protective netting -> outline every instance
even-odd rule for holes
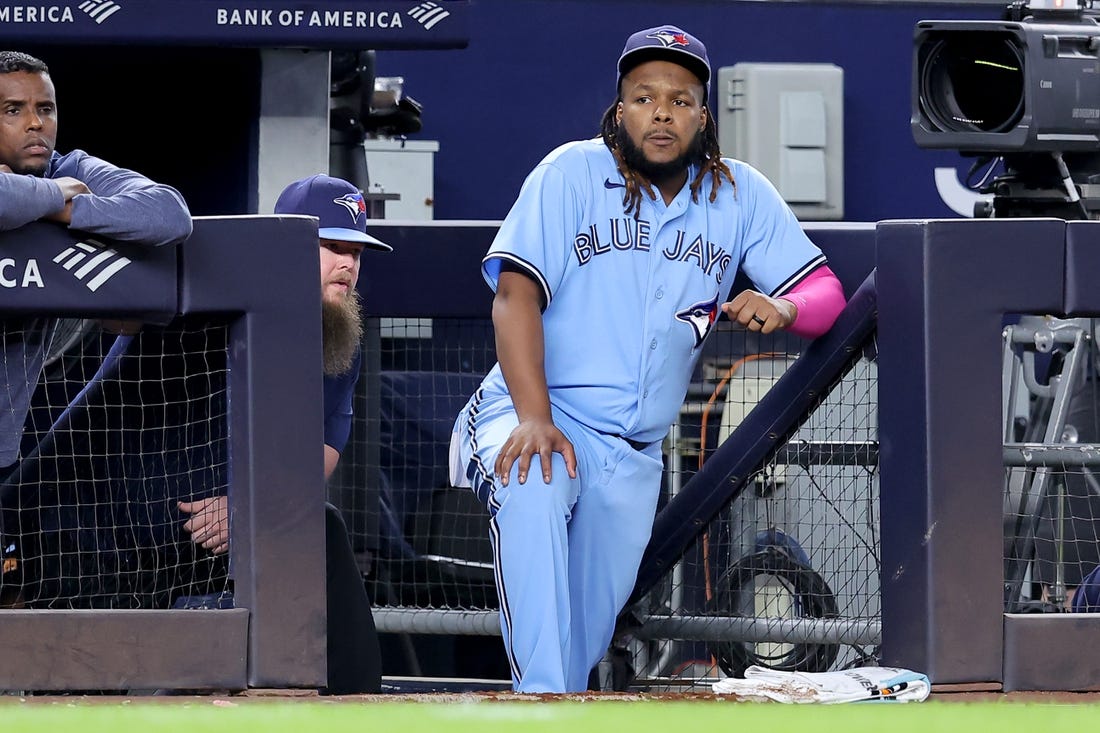
[[[14,448],[11,462],[0,471],[0,548],[3,558],[0,600],[6,607],[47,608],[167,608],[186,599],[227,590],[227,554],[214,555],[192,543],[183,525],[190,516],[178,504],[226,496],[228,482],[226,326],[222,323],[183,317],[165,326],[80,319],[5,321],[3,335],[8,367],[7,415],[16,416],[27,410],[19,431],[4,433]],[[13,360],[23,358],[20,379],[12,379]]]
[[[1070,609],[1078,586],[1100,563],[1100,484],[1096,478],[1100,460],[1100,404],[1097,389],[1096,319],[1064,319],[1026,315],[1008,318],[1004,333],[1005,478],[1004,509],[1005,610],[1009,612],[1061,612]]]
[[[384,330],[376,322],[367,329],[377,340],[378,361],[367,360],[357,390],[352,438],[329,485],[330,499],[342,508],[357,547],[374,582],[371,595],[376,605],[416,609],[495,609],[497,605],[485,511],[469,490],[450,488],[448,476],[448,448],[455,417],[494,360],[491,325],[485,320],[435,318],[429,321],[386,322]]]
[[[793,671],[825,671],[875,662],[880,634],[878,505],[877,384],[874,361],[861,358],[779,451],[750,477],[745,486],[708,525],[676,565],[635,612],[642,625],[637,637],[627,643],[632,672],[638,685],[684,687],[726,676],[741,676],[750,664]],[[666,475],[673,496],[791,365],[800,344],[776,338],[771,351],[742,354],[733,343],[733,357],[715,357],[704,368],[696,399],[687,401],[665,447],[672,463]]]
[[[693,684],[716,675],[735,673],[747,659],[779,668],[830,669],[873,660],[879,638],[877,401],[875,364],[865,357],[855,365],[778,454],[718,516],[638,610],[641,629],[625,636],[616,652],[639,684]],[[447,634],[496,634],[498,629],[486,513],[468,489],[450,488],[447,473],[448,442],[456,415],[495,360],[491,325],[487,320],[441,319],[381,329],[377,408],[359,411],[355,430],[365,434],[374,415],[378,415],[380,492],[378,538],[360,537],[361,547],[378,547],[373,557],[375,620],[382,631]],[[689,394],[664,444],[666,499],[674,495],[792,363],[806,343],[786,335],[763,337],[723,323],[707,343]],[[353,475],[370,475],[371,466],[347,467]],[[346,485],[329,486],[347,499]]]

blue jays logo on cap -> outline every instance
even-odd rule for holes
[[[655,33],[649,34],[645,37],[658,40],[664,47],[677,46],[690,46],[690,40],[686,33],[669,30],[662,30]]]
[[[355,192],[345,194],[333,200],[333,202],[346,208],[350,214],[354,223],[357,225],[358,219],[360,215],[365,215],[367,211],[365,201],[361,193]]]
[[[711,69],[705,46],[698,38],[673,25],[664,25],[639,31],[631,35],[627,40],[619,59],[617,67],[619,77],[618,82],[621,87],[622,77],[639,64],[654,60],[663,60],[678,64],[695,74],[704,86],[705,92],[709,97],[709,84],[711,77]]]
[[[366,203],[361,191],[350,182],[323,174],[318,174],[289,184],[280,195],[274,207],[275,214],[293,214],[311,216],[318,218],[318,237],[323,239],[361,243],[366,248],[382,251],[392,251],[392,247],[366,233],[367,211]]]

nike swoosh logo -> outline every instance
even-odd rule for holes
[[[606,189],[625,188],[625,183],[617,182],[612,182],[609,178],[604,180],[604,185]]]

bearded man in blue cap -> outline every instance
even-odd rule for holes
[[[317,217],[318,223],[323,342],[324,480],[330,479],[349,437],[353,418],[352,401],[362,359],[362,329],[359,294],[356,288],[360,272],[360,259],[364,250],[392,252],[392,247],[366,233],[367,210],[361,191],[351,183],[322,173],[290,183],[280,195],[274,207],[274,213]],[[321,691],[327,694],[375,693],[381,690],[381,667],[378,640],[363,579],[355,561],[344,520],[335,506],[326,502],[326,558],[328,634],[328,686]],[[179,503],[180,510],[191,516],[184,525],[193,542],[215,554],[227,552],[230,539],[226,496]]]

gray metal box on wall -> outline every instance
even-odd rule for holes
[[[843,70],[832,63],[740,63],[718,69],[717,127],[723,155],[741,160],[760,170],[774,185],[801,220],[838,220],[843,218]]]

